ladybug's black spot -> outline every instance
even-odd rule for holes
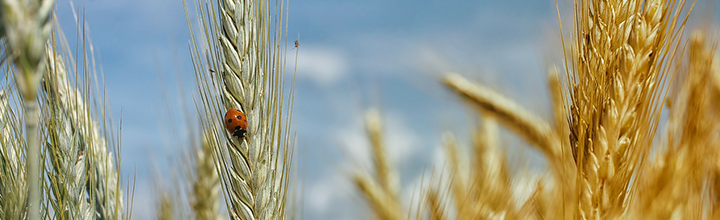
[[[236,126],[235,129],[236,130],[241,130],[241,127],[240,126]]]
[[[232,121],[232,119],[228,119],[228,123],[231,123]]]
[[[242,120],[242,116],[238,115],[237,118],[237,119]]]

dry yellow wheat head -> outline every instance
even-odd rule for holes
[[[679,44],[679,36],[685,24],[681,12],[685,2],[655,0],[647,1],[596,1],[582,0],[575,3],[575,39],[571,57],[566,57],[566,65],[573,67],[567,72],[570,94],[570,143],[578,170],[579,218],[616,218],[627,211],[633,176],[651,148],[659,118],[665,82],[674,75],[671,63]]]
[[[353,181],[360,191],[368,201],[379,219],[406,219],[405,214],[400,203],[398,194],[399,186],[399,178],[396,173],[397,171],[391,166],[385,151],[385,146],[383,133],[382,120],[378,109],[372,109],[367,111],[365,119],[365,124],[368,137],[370,141],[374,163],[374,176],[371,176],[364,172],[353,175]]]

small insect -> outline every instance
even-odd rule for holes
[[[294,43],[295,48],[298,48],[299,46],[299,40],[295,40]]]
[[[239,138],[243,138],[247,131],[247,120],[245,114],[239,110],[234,108],[231,108],[226,112],[225,117],[225,125],[227,130],[234,136]]]

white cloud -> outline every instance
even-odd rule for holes
[[[311,211],[319,213],[327,213],[330,207],[336,207],[338,200],[341,199],[346,200],[352,196],[353,196],[354,186],[351,185],[349,176],[343,175],[342,172],[331,172],[323,178],[312,185],[307,191],[308,199],[307,198],[308,206]]]
[[[323,47],[301,45],[297,62],[297,76],[300,78],[306,78],[311,80],[320,85],[326,85],[333,84],[348,72],[346,57],[339,49]],[[289,65],[288,70],[292,70],[294,63],[295,51],[289,51]]]

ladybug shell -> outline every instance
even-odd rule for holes
[[[227,111],[225,115],[225,125],[227,130],[234,135],[239,137],[242,138],[242,137],[246,131],[247,127],[247,120],[245,114],[240,111],[237,109],[232,108]]]

